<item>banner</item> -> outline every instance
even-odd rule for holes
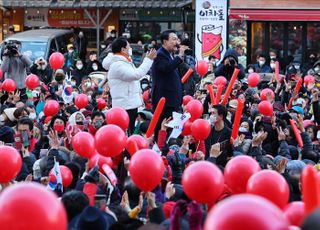
[[[27,27],[45,27],[49,25],[48,22],[48,9],[28,9],[26,13],[24,15],[24,25]]]
[[[210,55],[214,55],[217,59],[222,60],[225,52],[227,48],[227,16],[228,18],[227,0],[197,0],[196,3],[196,40],[195,38],[196,56],[197,60],[207,60]]]

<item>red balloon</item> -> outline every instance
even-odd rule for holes
[[[298,201],[290,203],[285,207],[284,212],[284,213],[286,217],[289,221],[291,225],[297,226],[301,226],[303,219],[305,215],[305,206],[304,202]]]
[[[193,101],[193,97],[189,95],[185,95],[183,98],[183,104],[184,106],[188,104],[192,99]]]
[[[148,149],[149,147],[147,142],[145,138],[139,135],[131,135],[127,140],[126,144],[126,148],[128,152],[129,152],[131,156],[136,152],[135,148],[132,147],[136,145],[137,149],[138,150],[144,149]],[[129,144],[132,143],[134,144]]]
[[[22,165],[22,161],[21,157],[19,153],[15,148],[8,146],[0,146],[0,169],[1,167],[0,174],[0,183],[7,183],[14,179],[18,174],[20,172]]]
[[[301,176],[301,181],[302,199],[305,205],[305,212],[306,216],[310,214],[318,207],[319,207],[319,201],[318,196],[319,196],[318,192],[320,188],[319,183],[318,185],[319,177],[317,174],[317,170],[312,166],[311,165],[307,165],[303,170]]]
[[[60,167],[60,172],[61,174],[63,187],[67,188],[71,185],[73,178],[73,176],[71,170],[66,166],[62,165],[58,166]],[[56,179],[54,175],[53,174],[53,170],[52,172],[53,168],[50,172],[49,177],[53,179]],[[53,182],[52,180],[51,182]]]
[[[203,106],[201,102],[197,100],[191,100],[186,106],[186,110],[191,116],[190,121],[192,122],[201,117],[203,113]]]
[[[260,93],[260,98],[262,101],[267,100],[267,95],[270,94],[272,98],[275,98],[275,94],[274,93],[271,89],[267,88],[263,89]]]
[[[247,193],[249,193],[261,196],[269,200],[282,209],[285,207],[288,202],[289,198],[289,187],[287,182],[284,177],[280,174],[274,171],[270,170],[263,170],[258,172],[251,176],[247,184]]]
[[[307,87],[309,83],[315,83],[315,77],[311,75],[306,75],[304,78],[304,83],[305,87]]]
[[[183,137],[184,136],[191,135],[191,130],[192,122],[189,120],[187,120],[184,124],[182,132]]]
[[[227,83],[227,79],[225,77],[221,76],[217,77],[216,77],[213,82],[213,85],[217,87],[220,85],[222,85],[224,89],[224,87],[225,87]]]
[[[5,80],[4,81],[2,85],[3,89],[3,90],[7,92],[11,92],[15,91],[16,87],[16,83],[11,79],[7,79]]]
[[[227,164],[225,168],[224,173],[225,182],[227,185],[231,190],[233,194],[245,193],[246,191],[247,182],[251,176],[261,170],[261,169],[257,161],[252,158],[248,156],[239,156],[230,160]]]
[[[31,74],[27,76],[26,81],[26,86],[31,90],[32,90],[39,86],[40,82],[39,78],[35,74]]]
[[[268,101],[261,101],[258,106],[258,110],[262,115],[267,116],[273,116],[273,108],[272,104]]]
[[[106,122],[107,124],[111,124],[119,126],[120,128],[124,130],[128,129],[130,120],[129,117],[129,116],[126,110],[120,107],[113,107],[107,112],[106,117]]]
[[[52,53],[49,59],[49,63],[52,69],[57,70],[55,69],[59,69],[63,67],[65,61],[64,59],[64,55],[58,52],[53,52],[55,53]]]
[[[59,112],[60,108],[60,106],[58,102],[54,100],[50,100],[46,102],[44,108],[44,112],[45,116],[54,116]]]
[[[3,72],[1,68],[0,69],[0,81],[3,77]]]
[[[222,173],[219,168],[215,165],[209,162],[205,161],[199,161],[187,167],[183,173],[182,178],[182,182],[183,188],[187,196],[191,199],[201,203],[205,203],[211,205],[216,201],[221,194],[223,190],[224,184],[224,179]]]
[[[72,139],[72,146],[74,151],[78,154],[84,157],[89,158],[95,154],[95,147],[94,138],[90,133],[86,132],[78,132]]]
[[[126,140],[127,138],[125,132],[119,127],[115,125],[105,125],[98,130],[95,136],[95,144],[97,152],[102,155],[108,157],[113,157],[118,155],[121,154],[126,145]]]
[[[160,183],[164,173],[164,164],[162,159],[159,154],[154,151],[150,149],[144,149],[140,150],[134,154],[130,161],[129,169],[130,175],[133,181],[137,187],[141,190],[145,192],[151,191]]]
[[[252,230],[256,229],[263,230],[271,230],[288,229],[289,225],[287,220],[281,210],[273,204],[267,200],[261,197],[253,195],[244,194],[242,195],[236,195],[224,200],[220,202],[209,212],[205,222],[205,230],[219,229],[228,230]]]
[[[67,215],[63,204],[59,201],[57,196],[53,192],[48,190],[43,186],[36,183],[22,182],[10,186],[1,193],[0,200],[0,229],[21,230],[19,229],[37,230],[41,226],[47,230],[67,229],[68,224]]]
[[[250,73],[248,77],[248,85],[253,88],[257,86],[259,84],[260,80],[261,79],[259,74],[257,73]]]
[[[97,106],[99,110],[103,110],[107,105],[106,101],[102,98],[99,98],[97,101]]]
[[[204,140],[209,136],[211,131],[211,127],[208,121],[207,121],[203,119],[198,119],[194,121],[191,126],[191,133],[193,137],[197,140]]]
[[[86,94],[80,94],[76,96],[75,101],[75,105],[76,105],[78,109],[82,109],[86,107],[87,106],[89,102],[88,97]]]
[[[114,167],[113,166],[113,161],[111,157],[105,157],[97,153],[93,155],[89,160],[89,167],[90,169],[94,167],[97,163],[98,164],[99,170],[100,172],[104,173],[102,167],[105,164],[109,165],[110,168]]]
[[[199,75],[203,77],[208,71],[209,66],[207,61],[201,60],[197,62],[195,67],[196,71]]]

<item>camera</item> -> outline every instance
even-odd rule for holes
[[[19,41],[14,40],[10,40],[10,41],[6,43],[4,47],[4,51],[3,56],[13,57],[17,55],[19,52],[19,45],[21,45],[21,42]]]

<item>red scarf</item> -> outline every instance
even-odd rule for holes
[[[132,62],[132,59],[127,55],[123,53],[116,53],[113,55],[118,55],[124,57],[129,61],[127,62]]]

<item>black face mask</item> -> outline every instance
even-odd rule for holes
[[[98,128],[102,127],[103,122],[99,121],[97,121],[93,123],[93,125],[95,129],[100,129]]]
[[[76,121],[76,124],[79,125],[83,125],[83,121]]]

